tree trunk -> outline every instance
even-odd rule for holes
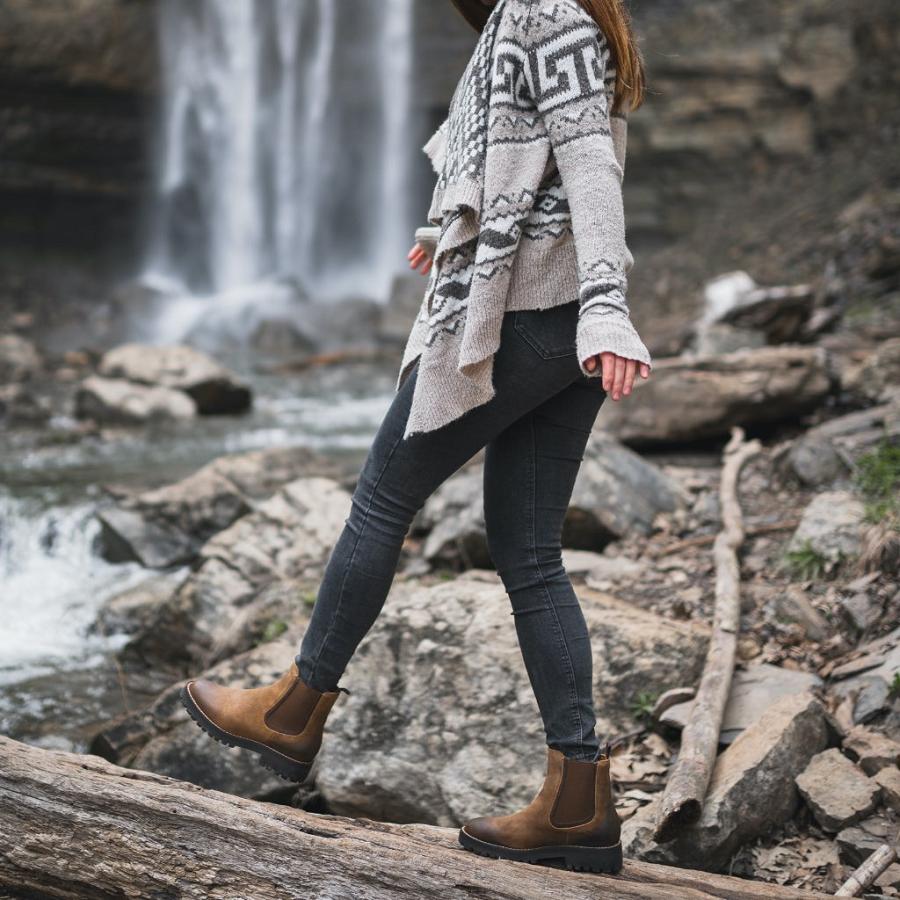
[[[705,900],[709,898],[811,900],[825,896],[708,873],[628,861],[621,876],[603,876],[483,858],[458,847],[455,829],[423,825],[398,825],[308,813],[288,807],[252,801],[151,773],[118,767],[97,757],[39,749],[0,736],[0,889],[21,897],[158,898],[351,898],[355,899],[444,897],[471,900],[638,898],[645,900]]]

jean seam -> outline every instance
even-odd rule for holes
[[[530,510],[531,546],[535,567],[539,574],[543,585],[549,607],[554,619],[559,643],[563,650],[563,655],[570,675],[570,700],[574,714],[573,721],[578,727],[579,752],[582,756],[584,751],[583,736],[583,724],[578,703],[577,683],[570,653],[557,611],[538,556],[536,532],[536,498],[537,450],[534,416],[529,416],[531,443],[531,495]]]
[[[332,633],[339,614],[344,597],[344,590],[347,578],[355,560],[358,548],[368,521],[370,512],[373,506],[375,494],[399,444],[403,439],[402,432],[388,452],[386,459],[372,487],[357,535],[339,587],[337,602],[335,604],[331,620],[319,646],[312,664],[310,680],[315,680],[322,653]]]

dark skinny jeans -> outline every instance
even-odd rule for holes
[[[413,519],[430,495],[484,446],[484,509],[489,552],[511,601],[518,640],[543,721],[548,745],[575,759],[592,759],[598,747],[592,695],[592,656],[587,624],[561,558],[561,529],[591,428],[606,395],[599,377],[584,376],[577,362],[575,344],[578,304],[573,302],[545,310],[509,311],[504,316],[500,347],[494,359],[494,398],[435,431],[403,436],[418,369],[417,363],[397,392],[374,440],[352,496],[351,512],[327,563],[313,612],[296,659],[301,677],[316,690],[334,690],[357,647],[378,616],[393,582],[401,547]]]

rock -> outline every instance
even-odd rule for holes
[[[850,473],[849,463],[853,463],[883,440],[885,436],[900,435],[900,404],[885,404],[880,406],[852,413],[829,420],[808,430],[791,444],[785,458],[787,467],[802,483],[812,486],[825,486]]]
[[[820,826],[826,831],[836,832],[872,813],[877,806],[881,789],[835,747],[815,755],[804,771],[797,776],[796,785]]]
[[[856,725],[843,740],[843,748],[858,764],[865,773],[871,776],[886,768],[900,766],[900,744],[884,735],[871,729]]]
[[[615,556],[597,555],[597,562],[587,571],[586,582],[588,586],[597,590],[610,590],[614,585],[636,581],[643,576],[646,571],[646,567],[643,563],[621,556]]]
[[[455,825],[474,815],[513,810],[529,800],[545,766],[545,738],[536,703],[522,661],[508,599],[496,573],[472,570],[449,581],[428,587],[412,582],[396,583],[378,620],[361,644],[344,679],[351,692],[326,730],[318,782],[330,809],[340,814]],[[707,630],[668,621],[584,588],[579,593],[594,649],[594,693],[601,730],[633,726],[631,707],[639,691],[660,692],[672,683],[694,683],[699,675],[708,636]]]
[[[839,598],[838,603],[840,609],[849,625],[857,632],[864,632],[878,623],[884,613],[879,599],[866,593],[858,593],[848,597]]]
[[[717,758],[700,820],[694,825],[686,826],[676,840],[662,845],[656,844],[653,838],[658,812],[659,798],[645,806],[623,825],[622,842],[625,855],[652,861],[717,871],[725,866],[735,850],[789,819],[795,812],[799,800],[793,779],[805,768],[811,757],[825,746],[827,739],[824,708],[809,691],[783,697],[773,704]]]
[[[814,607],[801,589],[792,585],[785,591],[778,592],[773,598],[776,615],[801,626],[807,639],[815,641],[825,641],[833,631],[820,612]]]
[[[812,313],[814,302],[814,293],[810,285],[760,287],[750,279],[744,290],[735,290],[729,299],[727,308],[721,308],[709,324],[724,324],[762,334],[768,343],[777,344],[798,340],[804,333],[804,329]]]
[[[421,528],[430,529],[422,549],[423,557],[434,565],[461,563],[464,568],[492,568],[493,564],[487,546],[483,502],[483,466],[478,466],[471,469],[466,469],[450,478],[433,493],[426,502],[419,518]]]
[[[730,744],[745,730],[757,722],[767,709],[782,698],[804,693],[823,683],[819,677],[809,673],[782,668],[764,663],[744,669],[739,669],[734,674],[720,734],[720,744]],[[686,702],[671,706],[660,718],[660,723],[681,730],[689,719],[692,703]]]
[[[652,379],[638,382],[633,402],[610,405],[598,419],[598,427],[629,443],[657,443],[680,442],[727,436],[732,425],[751,426],[764,423],[792,421],[818,406],[832,389],[824,351],[816,348],[792,347],[769,347],[710,357],[673,357],[656,360]]]
[[[26,381],[35,375],[42,368],[42,361],[35,345],[26,339],[16,334],[0,334],[0,383]]]
[[[801,552],[808,549],[832,565],[857,557],[861,546],[861,533],[865,518],[865,507],[850,491],[830,491],[816,495],[804,511],[800,523],[791,538],[788,547],[788,552]]]
[[[146,709],[122,717],[104,728],[91,742],[90,751],[120,765],[156,772],[206,787],[256,799],[271,799],[293,791],[288,784],[260,765],[256,756],[214,741],[191,721],[178,696],[183,680],[165,689]],[[291,638],[272,641],[226,661],[198,675],[232,687],[249,688],[272,682],[285,672],[297,650],[296,635]]]
[[[892,841],[894,836],[894,825],[883,816],[873,816],[840,831],[835,838],[838,846],[841,861],[845,864],[855,868],[862,864],[868,856],[884,843]]]
[[[34,426],[44,424],[52,416],[52,409],[47,398],[40,396],[29,386],[23,383],[12,383],[8,384],[0,384],[0,421],[9,426]]]
[[[209,540],[202,548],[193,573],[163,607],[150,630],[125,648],[126,659],[136,658],[154,664],[187,664],[216,660],[228,644],[226,640],[241,614],[266,588],[297,579],[318,579],[340,534],[350,507],[350,495],[335,482],[327,478],[311,477],[294,480],[251,512]],[[232,653],[246,648],[229,645]],[[297,610],[302,611],[298,597]]]
[[[670,512],[686,504],[686,494],[678,484],[658,468],[607,435],[595,432],[589,440],[573,491],[563,529],[562,541],[565,547],[596,550],[614,540],[635,532],[643,534],[649,533],[656,515],[661,512]],[[493,566],[487,547],[485,532],[483,502],[483,466],[477,465],[452,476],[427,501],[418,522],[418,529],[432,529],[422,550],[428,561],[445,563],[462,559],[464,566],[489,568]]]
[[[77,418],[90,419],[102,423],[137,425],[155,422],[187,420],[195,417],[197,411],[194,401],[188,396],[180,391],[164,387],[151,387],[119,379],[90,376],[80,385],[75,398],[75,414]]]
[[[251,394],[248,387],[238,382],[234,375],[204,353],[187,346],[173,346],[159,347],[136,344],[126,344],[107,352],[100,361],[99,373],[109,378],[123,379],[139,384],[159,386],[184,392],[194,400],[199,414],[227,414],[244,412],[251,407]]]
[[[863,646],[851,660],[834,667],[830,674],[831,692],[838,697],[852,701],[853,723],[862,724],[869,721],[896,704],[894,688],[896,674],[900,669],[900,627],[893,631]]]
[[[606,434],[595,431],[589,439],[577,477],[564,527],[563,538],[565,546],[596,550],[612,539],[617,539],[633,533],[648,534],[659,512],[671,512],[687,505],[687,495],[681,486],[657,467]]]
[[[713,356],[767,346],[766,334],[757,330],[746,328],[737,328],[728,324],[719,323],[706,326],[696,335],[693,350],[698,356]]]
[[[900,770],[895,763],[892,765],[881,769],[875,774],[873,779],[881,789],[884,798],[887,804],[896,812],[900,812]]]
[[[852,36],[836,24],[827,23],[815,25],[809,24],[797,33],[785,47],[785,51],[778,68],[778,74],[782,81],[792,87],[805,89],[818,101],[828,101],[853,77],[858,60]]]
[[[143,631],[150,626],[158,613],[159,608],[169,599],[183,577],[179,576],[162,575],[147,580],[106,600],[91,627],[91,632],[104,635],[119,634],[132,634]]]
[[[900,336],[878,342],[875,349],[857,364],[845,367],[841,373],[841,387],[850,395],[869,402],[886,402],[896,398],[897,387],[900,383]]]
[[[259,500],[269,497],[281,486],[304,475],[333,474],[333,465],[305,447],[288,447],[222,456],[179,482],[126,499],[118,505],[98,512],[98,518],[102,525],[101,552],[106,559],[115,562],[135,560],[149,568],[164,568],[191,562],[207,540],[253,509]]]

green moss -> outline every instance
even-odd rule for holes
[[[900,698],[900,672],[896,672],[894,675],[889,688],[889,693],[892,699]]]
[[[310,608],[314,607],[317,600],[317,592],[313,591],[300,594],[300,600],[305,606]]]
[[[268,622],[263,629],[260,638],[259,643],[266,643],[275,640],[287,631],[288,625],[284,620],[274,619]]]
[[[631,710],[634,717],[645,722],[649,722],[652,717],[652,713],[658,698],[657,695],[651,692],[640,692],[634,699],[632,705]]]
[[[885,438],[875,450],[861,457],[858,463],[855,477],[857,486],[864,499],[867,519],[871,522],[887,522],[896,529],[900,529],[900,445],[894,445]]]
[[[811,580],[822,577],[827,570],[827,559],[812,547],[811,543],[808,539],[799,549],[788,551],[785,555],[785,563],[788,570],[796,579]]]

